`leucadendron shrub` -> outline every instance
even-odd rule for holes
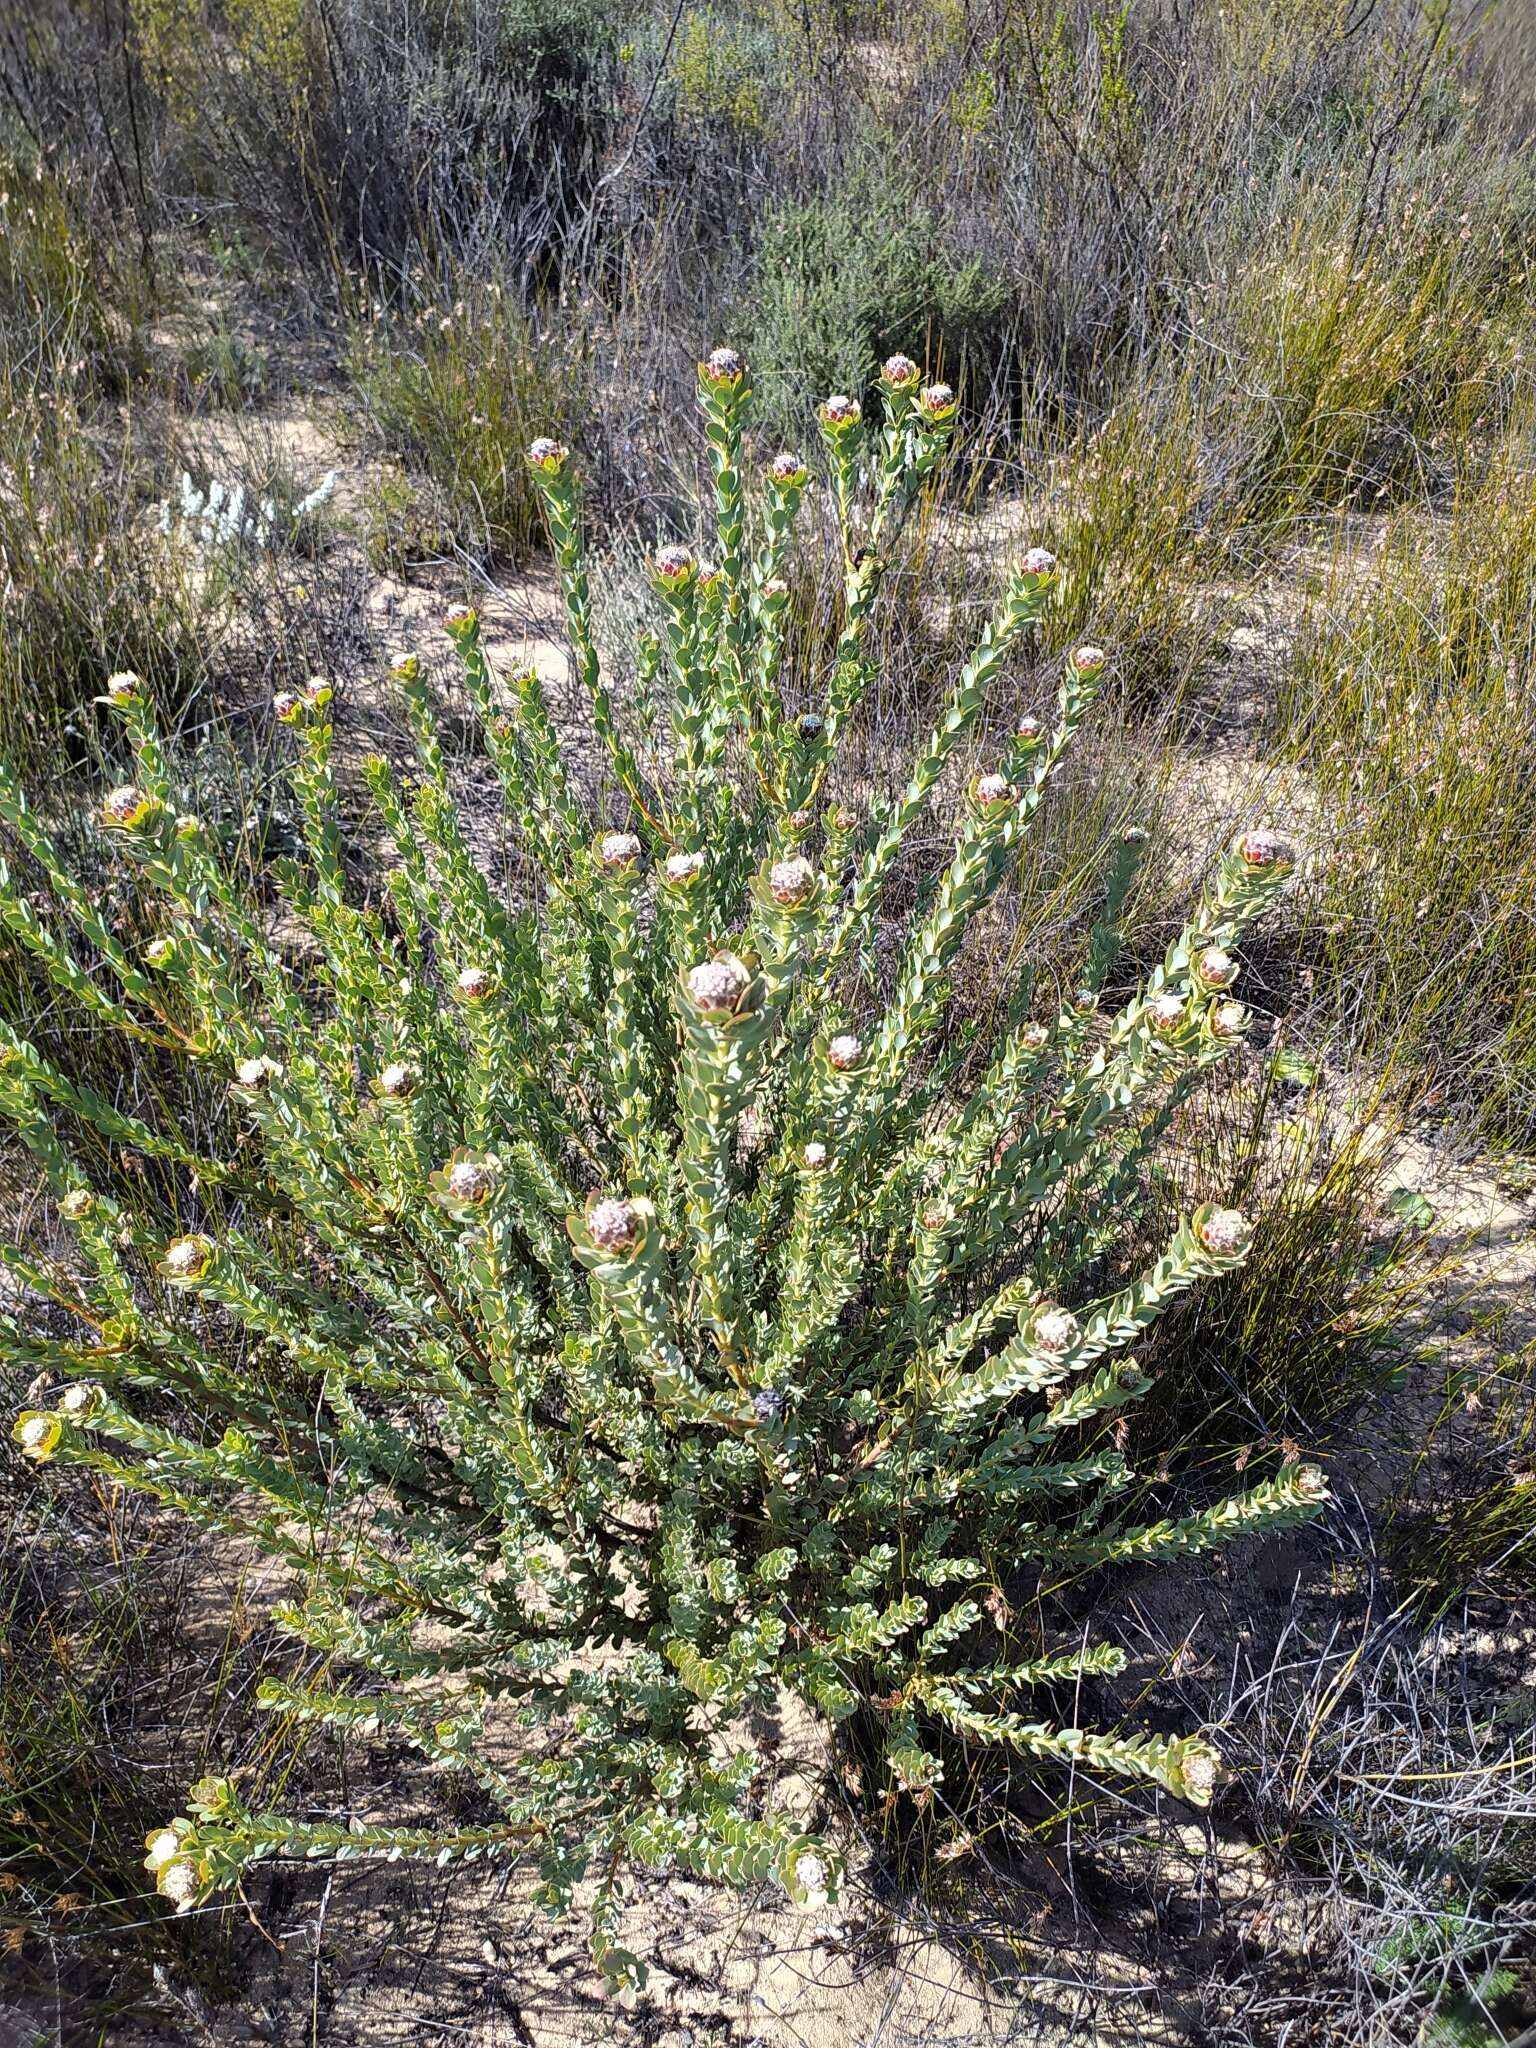
[[[1053,724],[1024,717],[998,759],[953,796],[949,847],[891,957],[873,945],[886,882],[1057,586],[1048,554],[1023,554],[899,793],[858,816],[837,793],[839,747],[874,676],[882,554],[946,448],[956,404],[901,356],[885,365],[878,422],[840,395],[819,407],[820,436],[843,531],[844,623],[810,708],[780,697],[785,561],[810,466],[787,453],[747,473],[745,365],[720,349],[699,374],[716,508],[713,563],[669,544],[652,561],[660,632],[642,636],[638,696],[611,698],[595,651],[577,498],[566,448],[539,440],[528,455],[563,582],[572,652],[621,815],[595,820],[577,799],[537,678],[493,674],[472,612],[447,618],[514,828],[544,881],[535,901],[504,901],[472,858],[415,658],[395,667],[417,745],[408,785],[380,759],[366,771],[397,863],[361,904],[345,872],[328,686],[282,695],[308,855],[277,870],[282,917],[312,934],[313,964],[298,975],[193,818],[177,815],[149,693],[130,675],[107,684],[138,764],[100,813],[164,898],[164,931],[137,955],[117,941],[8,777],[0,814],[52,885],[55,919],[10,881],[3,916],[82,1011],[228,1079],[244,1140],[199,1157],[65,1077],[6,1024],[0,1100],[79,1240],[77,1282],[13,1250],[13,1274],[74,1314],[73,1336],[15,1310],[6,1349],[63,1391],[16,1422],[20,1450],[138,1488],[290,1565],[300,1590],[280,1621],[323,1658],[322,1680],[267,1683],[268,1706],[341,1729],[387,1730],[478,1785],[492,1817],[477,1825],[401,1826],[252,1812],[233,1781],[203,1782],[147,1846],[158,1891],[184,1910],[267,1856],[533,1857],[551,1911],[590,1895],[596,1961],[615,1984],[643,1974],[615,1935],[627,1868],[676,1866],[734,1883],[774,1878],[803,1906],[836,1896],[838,1846],[771,1802],[748,1716],[791,1695],[878,1745],[881,1798],[932,1795],[950,1750],[982,1743],[1206,1802],[1220,1758],[1199,1732],[1095,1731],[1072,1720],[1072,1699],[1122,1655],[1071,1628],[1043,1639],[1030,1590],[1300,1522],[1325,1498],[1320,1472],[1294,1462],[1187,1519],[1134,1524],[1116,1422],[1150,1387],[1130,1349],[1174,1298],[1245,1258],[1250,1222],[1212,1205],[1183,1218],[1151,1268],[1094,1298],[1124,1207],[1181,1101],[1243,1037],[1234,942],[1281,886],[1291,855],[1267,829],[1237,839],[1166,957],[1118,1009],[1100,1005],[1142,836],[1113,852],[1079,988],[1060,1006],[1020,986],[983,1072],[949,997],[990,964],[968,952],[1093,698],[1106,658],[1082,647],[1066,663]],[[181,1170],[184,1207],[171,1219],[91,1184],[66,1145],[72,1121]],[[671,738],[643,747],[625,730],[642,695],[669,707]]]

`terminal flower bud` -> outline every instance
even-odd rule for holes
[[[845,806],[834,809],[830,822],[832,829],[840,834],[847,835],[857,830],[860,820],[858,812]]]
[[[818,1172],[824,1169],[828,1163],[829,1155],[827,1145],[818,1141],[810,1141],[803,1146],[801,1156],[804,1167],[809,1171]]]
[[[1252,1239],[1253,1226],[1239,1210],[1212,1208],[1198,1220],[1196,1233],[1204,1248],[1220,1257],[1234,1257],[1246,1250]]]
[[[143,1866],[154,1874],[181,1851],[182,1834],[174,1828],[167,1827],[151,1831],[145,1838],[146,1855]]]
[[[633,869],[639,861],[642,850],[638,836],[628,831],[613,831],[600,836],[597,849],[599,862],[606,869],[613,871]]]
[[[667,858],[664,864],[664,875],[667,882],[676,886],[686,886],[695,880],[705,869],[706,859],[702,852],[676,852]]]
[[[672,544],[660,548],[653,557],[652,564],[656,577],[665,587],[676,589],[684,588],[694,576],[696,569],[696,559],[691,549],[681,544]]]
[[[745,377],[747,366],[743,357],[734,349],[727,347],[715,348],[698,368],[703,381],[718,388],[736,388]]]
[[[1036,1310],[1030,1322],[1030,1337],[1034,1349],[1045,1356],[1060,1357],[1069,1353],[1078,1341],[1080,1330],[1077,1319],[1068,1310],[1047,1303]]]
[[[479,623],[477,610],[462,604],[451,607],[444,616],[443,623],[444,629],[453,640],[460,643],[468,640],[477,632]]]
[[[280,722],[291,724],[296,722],[304,708],[304,698],[293,691],[284,690],[276,693],[272,700],[273,713]]]
[[[1041,720],[1031,714],[1024,714],[1019,719],[1015,728],[1016,738],[1028,745],[1038,744],[1044,738],[1044,727]]]
[[[768,473],[772,483],[786,489],[802,486],[808,481],[809,472],[802,458],[791,451],[780,451],[769,464]]]
[[[902,353],[896,353],[889,357],[882,366],[881,376],[884,383],[894,389],[908,389],[916,385],[920,375],[918,366],[912,358]]]
[[[1178,1776],[1184,1796],[1191,1804],[1202,1807],[1208,1805],[1222,1774],[1221,1760],[1218,1753],[1206,1744],[1187,1747],[1180,1761]]]
[[[1172,1033],[1182,1028],[1187,1022],[1187,1012],[1184,1000],[1171,992],[1165,991],[1154,998],[1148,1006],[1148,1019],[1155,1031],[1165,1034]]]
[[[1236,1001],[1227,1001],[1218,1004],[1213,1008],[1209,1020],[1209,1028],[1213,1036],[1223,1039],[1234,1039],[1242,1036],[1247,1030],[1250,1020],[1250,1013],[1244,1005]]]
[[[1211,946],[1202,951],[1195,963],[1196,976],[1206,986],[1212,988],[1225,988],[1235,980],[1239,971],[1238,963],[1221,947]]]
[[[131,830],[141,826],[159,810],[157,799],[131,785],[123,785],[110,790],[102,800],[101,817],[104,824],[120,829]]]
[[[150,942],[145,949],[145,958],[150,965],[158,969],[163,969],[171,965],[175,958],[177,949],[175,938],[168,936],[162,936]]]
[[[1074,1012],[1080,1015],[1092,1014],[1099,1006],[1099,998],[1097,992],[1088,988],[1080,988],[1074,992],[1071,998],[1071,1006]]]
[[[1261,869],[1290,865],[1294,859],[1294,849],[1281,837],[1269,829],[1255,829],[1242,834],[1237,843],[1237,850],[1240,857],[1248,866]]]
[[[824,730],[825,720],[814,712],[800,715],[796,722],[796,730],[799,738],[803,741],[809,743],[819,738]]]
[[[853,1033],[836,1034],[827,1044],[827,1059],[833,1069],[840,1072],[846,1072],[856,1067],[862,1058],[864,1050],[862,1041]]]
[[[324,677],[316,675],[308,678],[303,686],[303,697],[310,708],[314,710],[322,710],[329,706],[335,696],[332,684]]]
[[[630,1249],[638,1243],[644,1231],[640,1215],[629,1201],[618,1198],[605,1198],[593,1204],[586,1216],[586,1228],[589,1239],[598,1249],[611,1252]]]
[[[391,1100],[404,1100],[414,1092],[420,1081],[419,1070],[412,1064],[405,1062],[391,1062],[383,1067],[377,1076],[376,1087],[379,1094]]]
[[[119,705],[142,700],[144,693],[143,679],[134,672],[124,671],[114,673],[108,677],[105,686],[107,699],[112,703]]]
[[[687,976],[688,991],[698,1008],[707,1013],[733,1012],[747,989],[749,977],[740,963],[726,958],[701,962],[691,969]]]
[[[100,1409],[104,1398],[103,1389],[94,1381],[76,1381],[64,1389],[58,1401],[59,1412],[74,1422],[85,1422]]]
[[[488,969],[477,965],[468,965],[461,969],[455,980],[454,992],[459,999],[467,1003],[475,1003],[485,1000],[491,993],[494,987],[494,977]]]
[[[205,1277],[213,1264],[217,1249],[212,1240],[203,1234],[189,1234],[168,1242],[157,1269],[171,1285],[191,1285]]]
[[[785,1405],[783,1393],[775,1388],[767,1388],[756,1393],[753,1398],[753,1410],[758,1422],[766,1424],[777,1423],[782,1417]]]
[[[568,449],[560,442],[552,437],[542,436],[535,439],[527,448],[527,459],[531,467],[549,475],[559,474],[564,468],[568,459]]]
[[[444,1190],[456,1204],[479,1205],[488,1199],[495,1185],[496,1167],[491,1160],[455,1155],[442,1170]]]
[[[811,862],[802,856],[795,856],[771,864],[768,875],[769,891],[776,903],[785,908],[802,908],[809,900],[815,888],[816,874]]]
[[[69,1222],[81,1222],[90,1218],[96,1209],[95,1197],[89,1189],[77,1187],[66,1193],[59,1202],[59,1213]]]
[[[937,423],[949,420],[956,412],[957,400],[953,388],[946,383],[937,382],[923,388],[919,394],[918,402],[920,410],[931,420]]]
[[[1089,677],[1097,675],[1106,666],[1107,656],[1104,650],[1090,644],[1085,644],[1074,650],[1071,659],[1073,667],[1080,676]]]
[[[1027,1050],[1040,1050],[1048,1043],[1050,1035],[1048,1027],[1039,1021],[1031,1020],[1023,1025],[1018,1033],[1021,1046]]]
[[[1314,1464],[1302,1464],[1291,1469],[1288,1474],[1297,1490],[1308,1501],[1322,1503],[1331,1499],[1331,1492],[1324,1471]]]
[[[156,1875],[156,1890],[174,1906],[178,1915],[191,1909],[202,1887],[202,1879],[198,1862],[190,1856],[177,1855],[161,1865]]]
[[[47,1462],[53,1454],[63,1434],[63,1424],[58,1416],[25,1410],[17,1419],[11,1431],[12,1440],[16,1443],[22,1455],[38,1465]]]
[[[418,677],[420,669],[419,657],[415,653],[407,652],[394,657],[390,665],[390,672],[396,679],[406,682],[414,681]]]
[[[1056,574],[1057,560],[1050,551],[1042,547],[1032,547],[1020,558],[1019,571],[1025,578],[1036,581],[1048,579]]]
[[[856,400],[846,394],[836,393],[827,397],[820,406],[819,415],[824,426],[836,433],[847,430],[857,424],[862,419],[862,408]]]
[[[972,784],[972,793],[977,804],[985,810],[997,809],[1011,802],[1016,794],[1014,787],[1005,775],[993,772],[978,776]]]

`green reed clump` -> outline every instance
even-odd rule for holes
[[[0,777],[0,817],[49,881],[44,905],[0,874],[0,916],[82,1014],[226,1082],[244,1142],[186,1140],[61,1074],[14,1021],[0,1025],[0,1108],[36,1160],[79,1255],[68,1274],[12,1243],[0,1255],[29,1292],[1,1325],[6,1357],[57,1385],[16,1419],[22,1455],[86,1469],[249,1543],[293,1573],[280,1625],[327,1660],[322,1674],[266,1682],[264,1702],[294,1721],[393,1734],[479,1794],[472,1819],[416,1824],[267,1811],[229,1777],[202,1781],[148,1845],[159,1893],[186,1911],[266,1857],[531,1858],[552,1911],[583,1891],[598,1965],[615,1986],[645,1975],[619,1937],[626,1875],[636,1864],[780,1885],[807,1908],[837,1895],[843,1857],[828,1835],[774,1802],[748,1716],[789,1693],[861,1745],[870,1797],[928,1800],[954,1755],[985,1744],[1206,1803],[1221,1765],[1205,1734],[1087,1726],[1077,1706],[1124,1656],[1032,1588],[1206,1551],[1316,1514],[1325,1479],[1293,1455],[1198,1513],[1137,1521],[1127,1459],[1099,1431],[1151,1391],[1131,1350],[1188,1291],[1242,1266],[1255,1227],[1213,1201],[1176,1216],[1151,1261],[1106,1293],[1092,1279],[1171,1120],[1246,1033],[1233,946],[1282,888],[1292,854],[1268,829],[1238,835],[1160,960],[1113,1003],[1106,996],[1145,832],[1114,840],[1076,980],[1062,1000],[1020,965],[985,1052],[950,1017],[988,961],[987,921],[1106,673],[1096,647],[1067,656],[1050,714],[1017,718],[990,767],[955,786],[954,763],[1059,589],[1049,553],[1020,553],[895,791],[858,811],[839,789],[843,741],[874,682],[883,562],[949,441],[957,400],[902,355],[884,364],[878,417],[841,395],[819,407],[820,478],[836,507],[842,630],[798,707],[781,696],[786,556],[813,468],[793,452],[749,473],[742,446],[752,387],[742,358],[722,348],[698,369],[714,504],[709,561],[677,542],[655,552],[634,691],[613,693],[596,648],[573,458],[549,437],[527,451],[562,585],[573,664],[610,780],[601,809],[578,797],[537,676],[493,674],[472,611],[446,621],[534,890],[510,898],[477,865],[415,656],[395,667],[417,754],[408,782],[379,759],[366,772],[396,862],[361,902],[346,873],[329,684],[279,692],[305,849],[272,877],[311,954],[297,974],[197,816],[179,812],[149,690],[127,673],[107,685],[137,758],[100,813],[164,905],[161,933],[131,949],[105,923],[14,778]],[[175,1198],[125,1198],[88,1173],[70,1134],[90,1128],[175,1171]],[[893,946],[873,943],[899,861],[924,834],[936,851]],[[630,702],[665,708],[645,739],[630,726]],[[166,1420],[162,1390],[199,1421]]]

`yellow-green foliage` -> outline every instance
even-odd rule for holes
[[[763,61],[762,37],[752,35],[744,25],[709,8],[688,13],[680,26],[674,46],[670,70],[679,115],[692,119],[720,119],[748,132],[760,132],[766,127],[769,97],[775,83]]]

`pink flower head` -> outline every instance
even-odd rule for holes
[[[921,410],[929,419],[938,422],[948,420],[955,412],[957,403],[956,395],[952,387],[945,383],[937,382],[924,387],[919,394],[918,404]]]
[[[1199,1224],[1197,1235],[1206,1249],[1220,1257],[1233,1257],[1246,1250],[1252,1238],[1253,1226],[1240,1211],[1218,1208],[1210,1211]]]
[[[812,810],[801,808],[788,814],[784,822],[789,830],[797,834],[804,834],[810,830],[814,820]]]
[[[1020,572],[1027,578],[1034,579],[1049,578],[1055,574],[1057,563],[1053,553],[1042,547],[1033,547],[1026,551],[1019,563]]]
[[[1241,859],[1250,867],[1265,868],[1290,865],[1294,858],[1294,851],[1288,842],[1271,830],[1261,828],[1246,832],[1238,839],[1237,850]]]
[[[496,1170],[492,1161],[460,1158],[449,1166],[445,1175],[445,1184],[448,1192],[456,1202],[481,1204],[489,1197],[495,1182]]]
[[[802,856],[796,856],[773,863],[769,870],[768,881],[769,891],[776,903],[785,908],[799,908],[807,903],[815,887],[815,871],[810,861]]]
[[[1037,744],[1044,736],[1044,726],[1038,718],[1028,713],[1019,718],[1015,728],[1016,738],[1029,745]]]
[[[1047,1026],[1038,1021],[1031,1020],[1022,1027],[1019,1033],[1020,1044],[1027,1050],[1038,1050],[1044,1047],[1050,1036]]]
[[[142,680],[135,672],[115,672],[108,677],[105,686],[108,699],[116,705],[140,700],[144,693]]]
[[[1222,947],[1212,946],[1203,950],[1195,963],[1197,976],[1206,987],[1223,988],[1229,986],[1235,979],[1239,971],[1238,963]]]
[[[603,834],[598,843],[598,857],[601,865],[608,870],[622,870],[632,868],[640,859],[642,848],[638,836],[628,831],[615,831]]]
[[[708,1013],[721,1013],[734,1011],[748,985],[746,970],[738,963],[724,958],[699,963],[687,974],[687,987],[692,998],[701,1011]]]
[[[102,800],[101,815],[104,823],[125,829],[132,829],[144,823],[158,807],[153,798],[131,785],[123,785],[110,790]]]
[[[548,475],[555,475],[562,471],[568,458],[568,449],[559,441],[551,437],[544,436],[534,439],[527,451],[527,460],[532,467]]]
[[[679,852],[671,855],[665,860],[664,869],[665,880],[675,885],[685,885],[692,882],[703,871],[706,864],[705,857],[701,852]]]
[[[730,347],[718,347],[712,351],[700,368],[700,374],[709,383],[719,386],[733,387],[741,382],[746,373],[747,364],[740,353]]]
[[[1068,1311],[1056,1305],[1045,1305],[1035,1311],[1030,1323],[1030,1338],[1035,1351],[1046,1356],[1061,1357],[1069,1353],[1078,1341],[1080,1329],[1077,1319]]]
[[[978,776],[973,785],[973,792],[977,803],[984,808],[991,809],[1010,803],[1015,794],[1014,787],[1005,775],[993,772]]]
[[[828,1043],[827,1054],[829,1063],[836,1071],[848,1071],[857,1065],[863,1056],[863,1043],[855,1034],[845,1033],[833,1037]]]
[[[913,359],[903,353],[896,353],[887,359],[882,367],[881,375],[884,383],[894,389],[908,389],[917,383],[919,376],[918,366]]]
[[[323,710],[332,702],[334,691],[332,684],[324,677],[316,675],[308,678],[304,684],[302,693],[305,701],[312,710]]]
[[[391,662],[390,672],[396,679],[407,682],[414,681],[419,674],[420,666],[419,656],[412,652],[406,652],[396,656]]]
[[[781,451],[773,459],[769,466],[769,476],[774,483],[785,488],[802,485],[808,480],[808,471],[801,457],[791,451]]]
[[[827,427],[835,431],[848,428],[858,423],[862,417],[862,408],[856,400],[846,394],[836,393],[825,398],[820,408],[820,418]]]
[[[619,1198],[606,1198],[595,1203],[587,1214],[586,1223],[587,1234],[592,1244],[602,1251],[621,1251],[633,1247],[642,1235],[641,1217],[630,1202]]]
[[[1148,1007],[1148,1017],[1155,1031],[1167,1034],[1181,1029],[1187,1021],[1186,1005],[1183,999],[1169,991],[1164,991],[1154,998]]]
[[[273,713],[280,722],[295,723],[304,707],[304,698],[295,692],[284,690],[275,694],[272,700]]]
[[[858,813],[849,807],[844,806],[836,809],[832,814],[830,822],[833,830],[842,835],[850,834],[857,829],[860,821]]]
[[[1104,650],[1088,643],[1075,649],[1072,656],[1072,664],[1078,674],[1086,677],[1096,675],[1105,667],[1107,656]]]
[[[690,581],[696,571],[696,559],[691,549],[681,544],[670,544],[659,549],[653,557],[653,568],[658,579],[667,587],[680,588]]]
[[[462,1000],[473,1003],[484,1000],[490,993],[494,985],[494,978],[487,968],[470,964],[459,971],[455,983],[455,993]]]
[[[1217,1005],[1211,1013],[1209,1027],[1214,1037],[1225,1039],[1233,1039],[1241,1036],[1246,1032],[1250,1019],[1250,1013],[1244,1005],[1236,1001],[1226,1001]]]

